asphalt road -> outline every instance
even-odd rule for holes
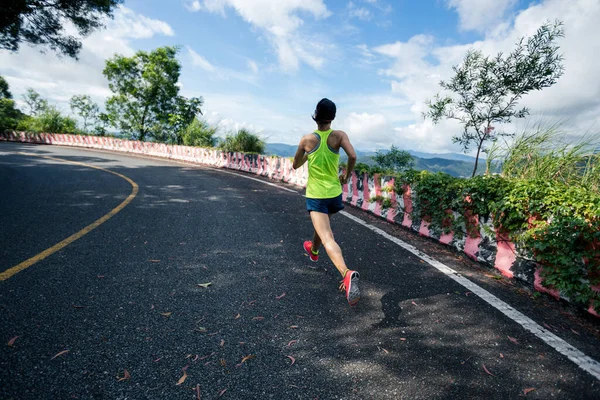
[[[358,307],[350,309],[338,287],[339,277],[324,252],[319,263],[313,265],[303,253],[302,242],[311,236],[311,227],[301,194],[216,170],[121,155],[56,147],[0,143],[0,272],[38,254],[110,212],[132,192],[131,184],[119,177],[100,170],[18,153],[27,152],[95,165],[123,174],[139,184],[139,192],[130,204],[101,225],[59,251],[0,283],[0,399],[189,399],[371,399],[454,399],[477,398],[600,399],[600,382],[512,320],[412,254],[344,216],[335,216],[331,224],[350,267],[361,271],[362,298]],[[355,210],[349,212],[421,248],[529,316],[592,358],[600,359],[599,322],[562,304],[531,297],[526,291],[494,276],[445,248]]]

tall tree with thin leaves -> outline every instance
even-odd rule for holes
[[[498,129],[497,124],[509,123],[516,118],[523,118],[530,114],[527,107],[517,108],[518,102],[523,96],[532,91],[536,91],[554,85],[564,72],[563,57],[559,52],[558,39],[564,36],[563,23],[557,20],[553,23],[547,22],[539,28],[535,34],[527,39],[521,38],[512,52],[507,55],[500,53],[494,57],[484,56],[481,51],[469,50],[461,64],[453,67],[454,75],[450,80],[440,82],[440,87],[448,93],[443,95],[438,94],[434,99],[427,102],[428,110],[422,115],[436,123],[444,119],[457,120],[463,125],[463,134],[452,138],[454,143],[459,143],[465,153],[474,145],[478,150],[472,176],[476,174],[480,153],[485,150],[484,145],[488,142],[494,142],[501,136],[513,136]]]

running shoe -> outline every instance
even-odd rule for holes
[[[313,262],[317,262],[319,257],[318,254],[318,250],[316,253],[312,251],[312,241],[305,241],[303,245],[305,251],[306,251],[309,256],[310,260]]]
[[[343,280],[342,281],[340,286],[340,290],[346,290],[346,298],[350,306],[355,306],[358,302],[360,298],[360,290],[358,285],[359,279],[359,272],[351,270],[347,270]]]

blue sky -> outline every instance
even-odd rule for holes
[[[128,55],[166,45],[180,45],[179,59],[183,66],[180,82],[184,96],[203,96],[205,119],[219,125],[221,134],[245,126],[258,132],[270,142],[296,143],[301,135],[314,129],[310,116],[319,98],[328,97],[337,103],[339,113],[334,126],[347,131],[357,148],[369,150],[397,145],[401,148],[432,152],[459,151],[450,138],[461,131],[459,126],[449,122],[434,125],[421,119],[425,101],[437,93],[439,80],[450,77],[452,65],[459,63],[468,48],[478,48],[489,54],[509,50],[519,37],[532,34],[544,21],[559,18],[565,22],[567,36],[560,45],[565,55],[567,73],[555,87],[524,99],[523,104],[532,107],[534,117],[567,119],[574,130],[591,128],[600,114],[600,87],[596,73],[600,47],[592,37],[599,37],[600,0],[547,0],[543,1],[507,0],[351,0],[126,0],[106,29],[85,38],[80,62],[66,60],[24,45],[17,54],[0,50],[0,72],[8,81],[17,97],[31,86],[68,113],[68,99],[74,94],[87,93],[101,104],[110,93],[102,73],[105,60],[116,52]],[[521,129],[518,123],[505,129]]]

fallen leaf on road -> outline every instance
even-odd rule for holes
[[[417,306],[419,305],[413,301],[410,302],[414,305]]]
[[[150,259],[147,261],[151,262],[156,263],[160,262],[160,260],[156,260]]]
[[[543,325],[548,329],[552,330],[552,327],[546,323],[544,321]]]
[[[512,337],[508,336],[509,340],[515,344],[518,344],[518,340]]]
[[[226,367],[226,360],[224,359],[220,359],[220,364],[224,367]]]
[[[295,362],[295,358],[291,356],[288,355],[287,357],[290,358],[291,362],[292,361],[290,365],[291,367]]]
[[[249,302],[248,301],[248,305],[252,305],[255,304],[257,300],[253,300]]]
[[[581,335],[579,333],[571,328],[571,331],[577,335]]]
[[[208,288],[212,283],[213,282],[209,282],[207,283],[197,284],[198,287]]]
[[[503,360],[504,356],[501,352],[500,354],[500,358],[502,358]]]
[[[184,368],[183,373],[183,375],[178,381],[176,385],[180,385],[184,383],[188,376],[186,371]]]
[[[161,356],[160,358],[156,358],[158,359],[153,360],[153,362],[159,362],[162,358]]]
[[[106,277],[103,275],[98,275],[97,277],[98,279],[102,279]]]
[[[404,338],[400,338],[401,341],[405,341],[408,339]]]
[[[196,399],[199,400],[201,399],[200,388],[199,384],[197,384],[196,389]]]
[[[223,347],[225,343],[225,341],[226,340],[222,339],[221,338],[220,347]]]
[[[228,389],[224,389],[220,392],[219,392],[218,396],[219,398],[223,396],[223,395],[227,390]]]
[[[287,345],[288,347],[292,345],[297,343],[297,340],[291,340]]]
[[[12,338],[8,341],[7,345],[10,347],[12,347],[14,344],[17,338],[19,338],[19,336],[16,336]]]
[[[266,317],[258,316],[256,317],[254,317],[253,320],[262,320]]]
[[[243,357],[241,362],[243,363],[247,361],[248,360],[252,359],[256,357],[255,355],[249,355],[244,357]]]
[[[284,291],[281,295],[277,296],[276,295],[276,299],[278,299],[278,300],[284,297],[286,294]]]
[[[496,376],[490,372],[482,362],[482,366],[485,372],[491,376]]]
[[[288,327],[291,329],[298,329],[298,326],[297,325],[293,325]]]
[[[234,319],[239,319],[241,316],[239,312]]]
[[[132,377],[131,376],[128,370],[125,369],[124,372],[124,376],[122,377],[117,376],[116,379],[117,377],[118,382],[125,381],[123,380],[128,380]]]
[[[387,354],[390,352],[384,348],[380,348]]]
[[[207,331],[207,329],[203,327],[197,327],[196,326],[195,331],[202,333],[206,333]]]
[[[60,356],[69,352],[71,350],[65,350],[61,351],[52,357],[51,360],[52,360]]]
[[[527,388],[523,390],[524,395],[526,395],[532,391],[534,391],[537,389],[533,388]]]
[[[165,317],[170,317],[172,314],[172,312],[164,312],[162,313],[159,314]]]
[[[73,308],[78,309],[86,308],[87,306],[76,305],[72,305]]]

